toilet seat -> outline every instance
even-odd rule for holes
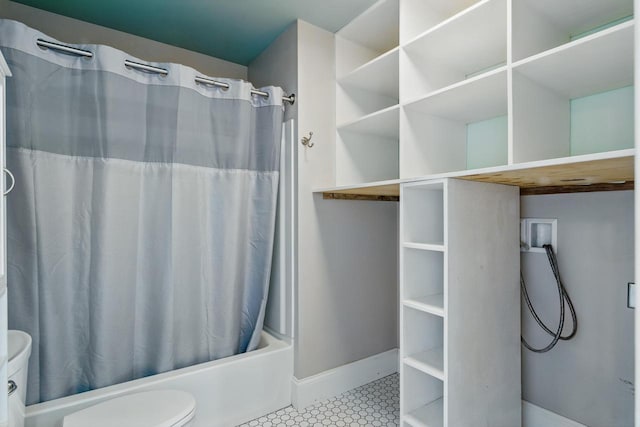
[[[173,390],[158,390],[127,395],[100,403],[69,415],[64,418],[63,427],[148,427],[175,427],[184,425],[194,417],[196,404],[193,396],[185,392]]]

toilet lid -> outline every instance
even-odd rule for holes
[[[160,390],[132,394],[106,401],[76,412],[65,417],[63,423],[64,427],[148,427],[172,427],[181,422],[185,422],[192,418],[195,413],[195,399],[189,393],[173,390]]]

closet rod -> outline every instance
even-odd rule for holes
[[[82,57],[89,58],[93,58],[93,52],[41,39],[37,39],[35,44],[44,49],[50,49]],[[136,62],[126,59],[124,63],[126,67],[134,68],[140,70],[159,74],[164,76],[168,75],[168,70],[163,68]],[[230,85],[226,83],[217,81],[203,76],[195,76],[195,82],[198,83],[229,89]],[[296,99],[295,94],[281,97],[284,102],[293,105]],[[251,94],[267,98],[269,97],[269,93],[255,89],[251,89]]]

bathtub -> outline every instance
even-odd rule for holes
[[[242,423],[287,406],[291,404],[291,382],[293,375],[293,346],[263,331],[259,348],[251,352],[164,373],[38,404],[27,406],[25,427],[61,427],[64,416],[71,413],[106,400],[135,392],[164,389],[176,389],[186,391],[194,395],[197,403],[194,427],[229,427]]]

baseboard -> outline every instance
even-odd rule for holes
[[[386,376],[398,372],[398,349],[393,349],[382,353],[300,380],[294,377],[292,383],[292,404],[297,409],[302,409],[315,403],[320,402]]]
[[[522,427],[586,427],[586,426],[577,422],[540,407],[523,400],[522,403]]]

